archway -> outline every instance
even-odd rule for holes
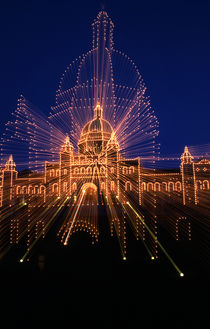
[[[97,192],[97,187],[94,183],[90,182],[88,183],[83,184],[82,189],[83,192],[85,192],[89,189],[93,189],[94,192]]]
[[[89,205],[98,204],[98,189],[96,185],[94,183],[91,182],[83,184],[81,189],[83,196],[83,204]]]

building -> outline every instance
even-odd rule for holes
[[[147,169],[142,168],[140,158],[132,159],[126,159],[121,156],[119,146],[113,129],[110,123],[103,119],[103,109],[98,103],[94,110],[94,118],[86,124],[82,131],[78,144],[79,153],[75,153],[69,137],[67,137],[60,151],[60,162],[46,162],[44,174],[31,173],[26,177],[19,177],[12,155],[10,155],[8,160],[3,168],[1,168],[1,186],[0,184],[1,207],[15,204],[24,198],[24,200],[34,199],[38,202],[46,202],[47,200],[63,196],[77,195],[84,184],[95,184],[99,192],[107,196],[112,194],[121,198],[129,198],[129,194],[132,193],[132,198],[138,200],[139,205],[149,202],[149,197],[155,195],[157,196],[162,195],[161,199],[167,198],[171,198],[172,202],[176,202],[185,205],[205,205],[208,201],[210,178],[210,161],[206,159],[202,159],[194,162],[193,157],[186,146],[180,160],[180,170],[175,171]]]
[[[8,160],[0,172],[0,206],[2,210],[20,204],[28,205],[29,217],[23,226],[22,230],[31,225],[35,222],[35,234],[36,238],[45,226],[46,221],[37,220],[37,214],[34,209],[54,206],[59,207],[64,200],[68,200],[69,205],[73,207],[83,202],[81,196],[85,194],[92,195],[92,200],[86,200],[86,206],[95,205],[106,200],[115,204],[121,203],[123,205],[129,203],[144,214],[145,222],[153,234],[157,237],[157,222],[159,216],[177,240],[180,234],[180,227],[184,225],[184,231],[190,241],[191,237],[190,209],[208,209],[210,190],[210,161],[206,159],[195,160],[186,145],[180,160],[180,168],[176,170],[145,169],[141,163],[141,154],[136,158],[126,158],[122,153],[112,123],[104,117],[103,109],[104,103],[102,95],[106,92],[107,103],[113,99],[112,92],[108,80],[93,92],[93,118],[84,124],[77,143],[78,151],[73,147],[71,140],[72,136],[67,136],[63,142],[59,155],[59,161],[45,162],[45,169],[43,173],[30,173],[24,176],[18,173],[12,155],[8,156]],[[100,12],[96,21],[94,21],[93,28],[94,35],[93,44],[94,49],[108,49],[111,53],[113,45],[113,38],[112,34],[113,26],[106,13]],[[65,103],[66,91],[62,91],[60,86],[57,96],[58,103],[57,108],[70,105]],[[135,220],[135,230],[141,230],[141,235],[145,240],[148,233],[145,231],[144,220],[140,221]],[[125,236],[124,222],[120,223],[122,216],[113,215],[111,221],[119,222],[119,228],[123,226],[121,234],[123,243]],[[156,258],[157,241],[153,241],[151,249]],[[19,231],[17,222],[13,223],[11,231]],[[94,224],[94,235],[98,236],[97,224]],[[74,227],[81,224],[73,219]],[[165,220],[169,213],[170,220]],[[30,237],[29,245],[34,239]],[[9,235],[13,242],[13,234]],[[101,71],[98,75],[103,75]],[[103,31],[103,40],[101,36]],[[65,242],[65,233],[63,238]]]

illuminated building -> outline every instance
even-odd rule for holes
[[[10,233],[10,243],[18,242],[22,233],[27,229],[28,239],[28,248],[40,235],[44,237],[52,220],[57,212],[50,210],[56,207],[60,211],[61,207],[66,204],[72,208],[61,228],[59,234],[63,243],[67,245],[70,234],[77,230],[87,230],[97,242],[99,236],[97,213],[97,205],[101,203],[106,205],[110,224],[111,234],[115,228],[120,241],[123,259],[126,260],[126,215],[130,220],[137,238],[147,241],[151,259],[157,258],[157,250],[158,246],[157,231],[159,216],[163,219],[166,214],[162,213],[163,205],[167,207],[167,221],[164,225],[178,241],[182,225],[184,234],[191,241],[191,224],[187,209],[193,207],[208,207],[210,176],[210,161],[206,159],[194,160],[187,146],[181,156],[180,170],[166,170],[144,168],[142,164],[143,153],[140,148],[137,156],[130,156],[133,144],[135,149],[145,140],[150,142],[149,157],[154,158],[155,139],[158,135],[156,118],[150,108],[148,99],[144,97],[145,89],[140,76],[133,62],[121,53],[113,49],[113,24],[106,12],[101,11],[93,24],[93,48],[88,53],[83,55],[75,65],[74,83],[69,87],[68,73],[73,71],[68,67],[62,77],[56,96],[56,103],[47,123],[45,147],[49,151],[49,144],[56,161],[45,161],[44,172],[40,173],[35,171],[25,176],[18,175],[12,154],[0,171],[0,204],[3,210],[21,203],[28,206],[27,220],[23,221],[17,217],[11,224]],[[120,56],[129,63],[130,72],[135,75],[137,83],[132,88],[129,80],[124,85],[114,84],[113,64],[115,57]],[[34,136],[28,140],[33,150],[39,138],[37,134],[40,124],[36,124]],[[60,149],[53,144],[56,137],[56,130],[62,131],[65,138],[60,138]],[[68,123],[69,117],[73,127],[70,133]],[[115,80],[121,81],[120,71]],[[41,150],[37,146],[36,155]],[[47,134],[51,128],[50,139]],[[55,129],[53,120],[57,120]],[[19,102],[24,105],[24,98]],[[36,210],[40,208],[42,215]],[[26,121],[31,118],[29,114]],[[23,114],[28,112],[24,109]],[[49,209],[47,213],[44,208]]]

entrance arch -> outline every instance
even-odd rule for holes
[[[94,183],[90,182],[88,183],[83,184],[82,189],[82,191],[86,192],[87,188],[88,190],[89,188],[94,190],[94,192],[97,192],[97,187]]]

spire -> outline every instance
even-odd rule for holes
[[[13,163],[13,158],[12,153],[9,157],[9,158],[8,162]]]
[[[73,146],[70,141],[68,134],[65,139],[65,141],[62,147],[61,151],[64,152],[69,152],[73,151]]]
[[[113,48],[113,29],[114,25],[107,13],[106,11],[102,10],[98,13],[98,14],[92,25],[93,31],[93,48],[97,48],[102,47],[102,49],[106,48],[111,51]]]
[[[104,109],[100,106],[100,102],[98,99],[96,107],[94,109],[94,118],[102,118],[103,110]]]
[[[10,171],[15,170],[16,164],[14,162],[13,157],[14,156],[10,155],[8,160],[5,165],[5,169],[6,171]]]
[[[69,136],[67,135],[65,140],[65,144],[69,144],[70,142]]]
[[[119,147],[119,145],[115,134],[114,131],[111,135],[111,136],[107,144],[107,149],[114,147],[120,148]]]
[[[192,162],[193,158],[187,146],[185,146],[183,154],[181,156],[181,161],[186,164],[191,164],[193,161]]]

